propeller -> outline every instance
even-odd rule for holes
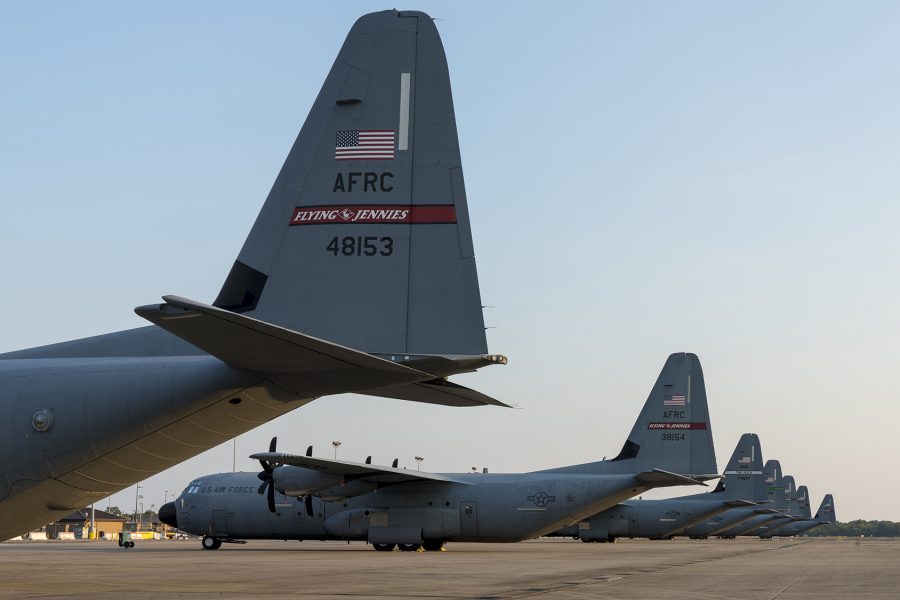
[[[304,499],[304,503],[307,515],[311,518],[313,515],[313,511],[312,496],[308,494]],[[313,446],[311,445],[307,447],[306,456],[310,458],[313,454]]]
[[[275,491],[273,483],[273,471],[279,465],[276,463],[272,463],[266,460],[258,459],[263,469],[257,476],[262,482],[258,489],[258,494],[262,494],[267,491],[267,502],[270,513],[276,513],[275,498]],[[314,516],[312,496],[308,495],[304,497],[305,510],[308,516]],[[275,453],[277,444],[277,437],[273,437],[269,446],[269,453]],[[312,457],[313,447],[309,446],[306,452],[306,456]]]
[[[258,494],[262,495],[267,489],[267,503],[270,512],[276,513],[275,500],[275,491],[273,483],[273,472],[276,465],[266,460],[260,459],[259,461],[263,470],[257,476],[262,482],[258,489]],[[273,437],[269,446],[269,453],[275,453],[277,442],[277,437]]]

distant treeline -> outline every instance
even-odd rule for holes
[[[828,525],[822,525],[810,531],[807,535],[811,537],[838,536],[845,536],[856,537],[860,536],[871,537],[900,537],[900,523],[889,521],[871,521],[858,520],[846,523],[836,523]]]

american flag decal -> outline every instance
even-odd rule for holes
[[[390,160],[394,158],[395,130],[341,130],[336,132],[335,160]]]
[[[738,464],[750,464],[752,461],[751,457],[747,456],[743,456],[745,457],[741,457],[738,461]]]
[[[663,400],[663,406],[686,406],[686,397],[683,395],[673,395],[671,396],[665,396]]]

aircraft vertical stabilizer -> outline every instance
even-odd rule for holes
[[[214,305],[273,324],[370,353],[481,355],[487,348],[447,62],[433,19],[420,12],[388,10],[363,16],[354,24]]]
[[[696,355],[689,353],[676,353],[669,356],[639,416],[620,453],[613,459],[551,470],[550,472],[570,472],[622,474],[652,470],[710,478],[718,476],[702,367]]]
[[[833,523],[837,522],[833,497],[832,494],[826,494],[814,518],[823,522]]]
[[[739,499],[757,501],[766,501],[766,486],[763,473],[763,463],[760,443],[757,434],[744,433],[740,439],[726,467],[722,478],[713,493],[720,493],[728,499]]]

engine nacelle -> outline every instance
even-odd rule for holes
[[[299,497],[312,495],[316,496],[319,491],[337,487],[342,485],[346,482],[343,476],[304,468],[288,466],[283,466],[275,469],[273,473],[273,481],[276,489],[289,496]]]
[[[379,487],[376,483],[357,480],[327,489],[323,489],[314,495],[323,500],[332,502],[339,501],[373,492]]]

